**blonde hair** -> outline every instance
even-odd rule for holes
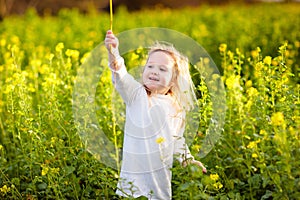
[[[180,106],[183,109],[187,111],[191,110],[196,102],[196,96],[194,90],[195,87],[193,83],[190,75],[189,66],[189,61],[187,57],[183,55],[171,44],[169,44],[165,42],[160,42],[156,41],[150,48],[148,54],[148,58],[152,53],[160,51],[167,53],[174,59],[174,66],[175,70],[173,70],[173,76],[172,80],[174,81],[174,85],[170,88],[170,92],[175,98],[177,102]]]

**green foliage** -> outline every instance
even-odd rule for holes
[[[226,122],[221,139],[213,150],[202,161],[208,167],[208,174],[202,174],[201,170],[194,166],[182,167],[178,163],[174,163],[172,186],[174,199],[297,199],[300,195],[300,176],[299,135],[300,125],[299,106],[300,102],[299,67],[299,23],[299,4],[273,5],[264,5],[248,6],[209,7],[205,6],[193,10],[183,9],[179,11],[163,10],[146,10],[142,12],[130,13],[123,9],[118,10],[114,18],[116,32],[139,27],[153,26],[174,29],[189,35],[197,41],[208,51],[219,67],[226,88],[227,104]],[[82,15],[75,10],[62,10],[57,17],[38,17],[34,11],[28,11],[24,17],[7,17],[0,25],[0,199],[119,199],[115,194],[118,172],[103,165],[87,152],[77,132],[72,113],[72,93],[77,70],[84,61],[88,52],[104,39],[104,35],[109,24],[109,16],[103,13]],[[122,127],[117,127],[113,120],[124,121],[124,116],[114,116],[111,95],[113,91],[108,70],[104,70],[99,82],[97,91],[99,110],[99,124],[107,136],[119,148],[122,144]],[[198,151],[211,115],[211,104],[208,90],[200,73],[193,71],[193,79],[197,84],[201,114],[199,131],[191,148],[194,153]],[[132,63],[129,68],[143,61],[145,52],[138,50],[125,56],[126,61]]]

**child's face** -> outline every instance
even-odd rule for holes
[[[172,79],[173,73],[174,61],[172,57],[166,53],[161,51],[156,51],[158,52],[153,52],[149,57],[144,69],[142,78],[143,80],[144,85],[153,93],[162,94],[166,94],[169,90],[172,85]]]

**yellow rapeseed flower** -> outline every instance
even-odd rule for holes
[[[227,44],[223,44],[225,43],[222,44],[219,46],[219,50],[221,53],[225,52],[227,48]]]
[[[232,75],[226,79],[225,83],[230,90],[235,89],[240,90],[241,88],[239,81],[240,81],[240,76],[238,75]]]
[[[280,126],[284,124],[285,120],[284,122],[284,116],[282,112],[275,112],[277,113],[273,113],[271,119],[271,123],[276,126]]]
[[[41,165],[42,169],[41,175],[44,176],[49,172],[49,167],[44,164]]]
[[[216,189],[220,189],[224,186],[219,182],[215,183],[213,185]]]
[[[0,143],[0,152],[3,148],[3,147]]]
[[[252,80],[248,80],[247,82],[246,80],[245,86],[248,88],[252,87],[253,83],[252,84]]]
[[[214,181],[217,181],[219,179],[219,175],[217,174],[210,174],[210,179]]]
[[[199,152],[199,151],[201,147],[200,145],[193,145],[192,148],[194,151]]]
[[[228,51],[227,54],[230,60],[232,60],[234,56],[234,53],[230,51]]]
[[[6,44],[6,40],[5,39],[1,39],[0,42],[0,46],[4,47]]]
[[[80,60],[81,63],[84,63],[87,58],[89,57],[90,53],[88,52],[89,53],[85,53]]]
[[[259,156],[255,153],[252,153],[252,158],[257,158]]]
[[[165,140],[165,138],[163,137],[159,137],[156,139],[156,143],[159,144],[163,143]]]
[[[268,133],[264,130],[260,130],[259,134],[262,135],[266,135]]]
[[[14,35],[14,36],[11,37],[11,42],[14,44],[19,44],[20,42],[20,41],[19,37]]]
[[[60,170],[60,168],[51,168],[51,173],[56,174],[58,174]]]
[[[55,48],[56,52],[61,52],[64,47],[64,44],[61,42],[57,44]]]
[[[212,80],[214,80],[215,81],[220,79],[222,77],[218,74],[213,74],[212,76]]]
[[[79,55],[80,54],[78,50],[67,49],[65,53],[68,57],[71,57],[75,59],[78,59]]]
[[[261,51],[261,50],[258,46],[256,50],[252,50],[251,52],[251,56],[254,58],[257,58],[259,55]]]
[[[6,193],[10,192],[10,187],[9,187],[6,185],[4,185],[4,186],[0,188],[0,192],[6,194]]]
[[[272,57],[270,56],[266,56],[263,61],[265,64],[270,65],[271,65],[272,61]]]
[[[259,95],[259,93],[257,89],[253,87],[250,87],[247,91],[248,96],[251,97],[255,97]]]
[[[48,60],[52,61],[51,60],[54,58],[54,54],[52,53],[50,53],[45,56]]]
[[[256,146],[256,142],[253,141],[251,142],[247,145],[248,146],[246,147],[251,149],[255,147]]]
[[[258,143],[260,143],[261,140],[259,139],[260,140],[252,141],[247,145],[247,148],[251,149],[256,147]]]
[[[40,67],[42,63],[43,62],[39,59],[34,59],[30,61],[30,63],[33,67],[34,66]]]

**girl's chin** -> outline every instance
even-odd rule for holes
[[[146,85],[146,87],[149,91],[154,92],[152,91],[157,91],[158,90],[157,86],[153,85],[148,85],[150,84]]]
[[[146,90],[150,91],[152,93],[165,93],[163,92],[164,90],[164,89],[160,87],[156,86],[158,85],[149,84],[145,84]]]

